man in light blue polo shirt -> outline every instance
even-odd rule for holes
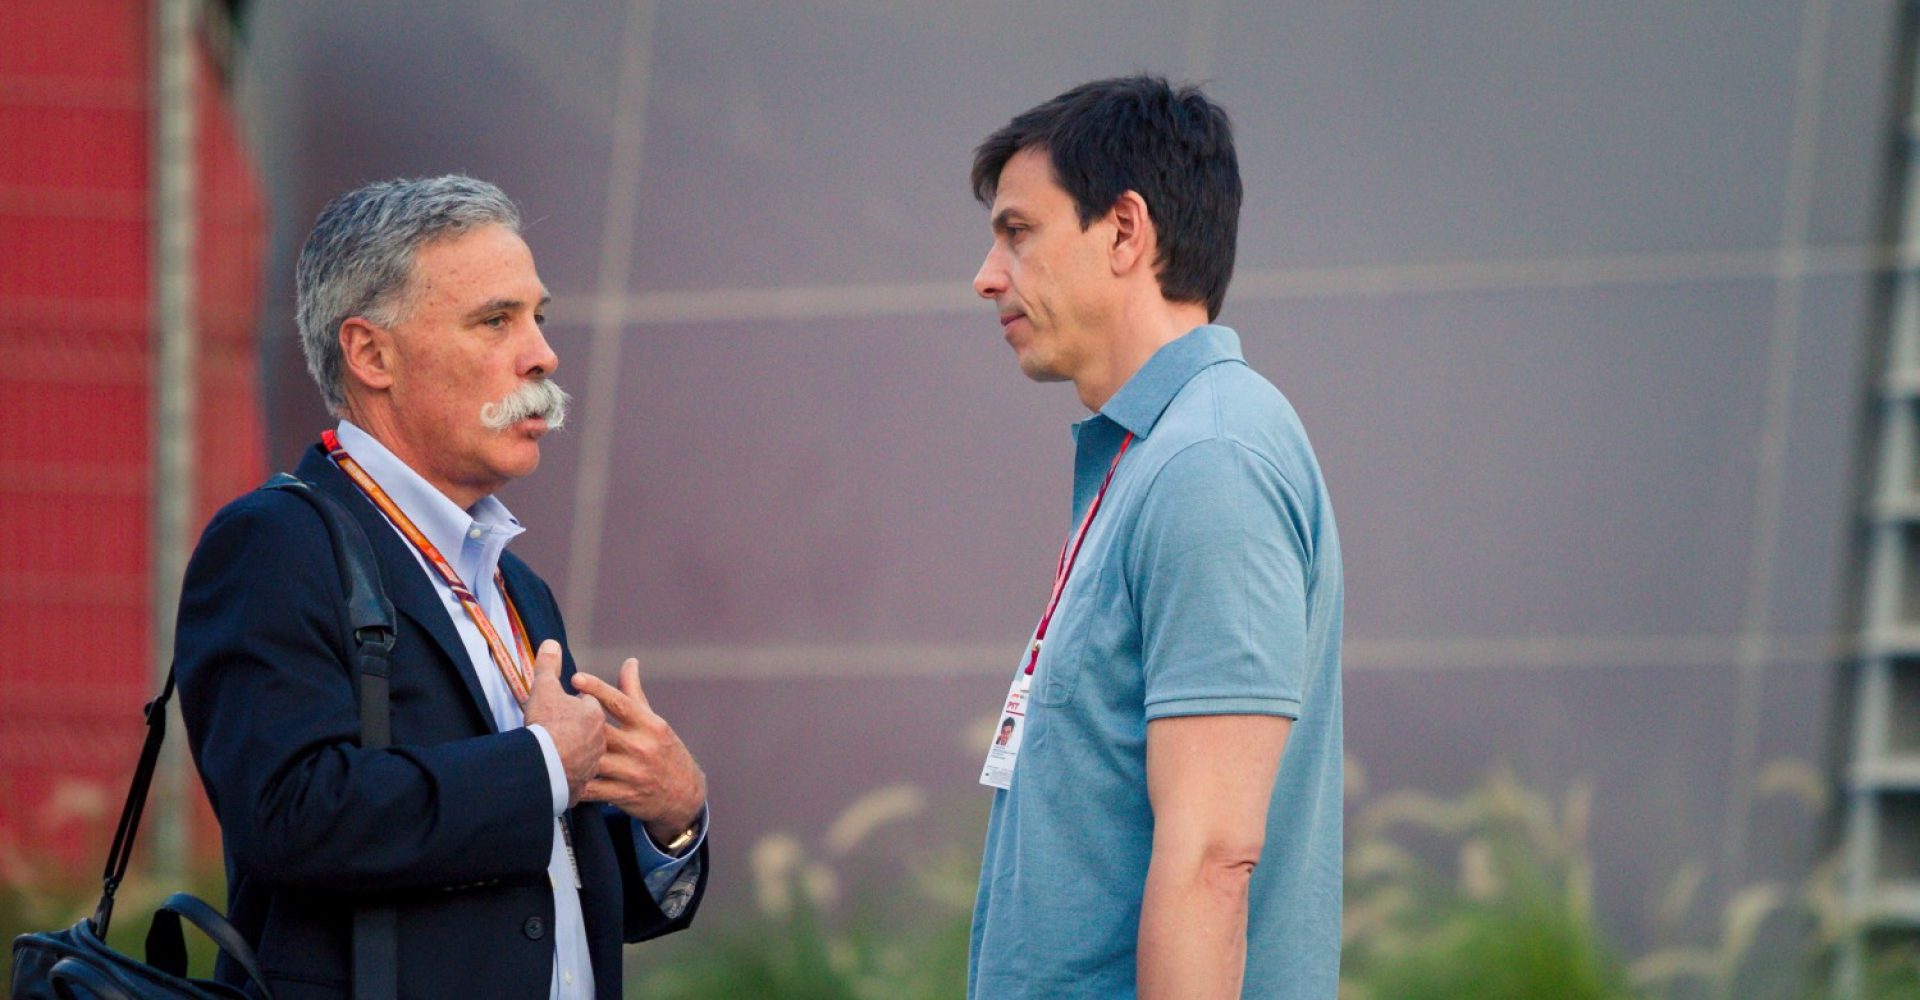
[[[1034,640],[1022,651],[1002,718],[1025,717],[1012,740],[992,746],[982,781],[996,786],[971,937],[969,997],[1334,998],[1338,981],[1342,868],[1341,565],[1333,512],[1305,431],[1285,397],[1244,363],[1236,333],[1214,324],[1231,273],[1241,190],[1228,120],[1200,91],[1136,76],[1086,84],[1015,118],[976,150],[973,191],[990,209],[994,242],[973,284],[995,307],[1022,372],[1039,381],[1070,381],[1093,416],[1076,425],[1072,528]]]

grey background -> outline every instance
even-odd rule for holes
[[[1646,944],[1649,901],[1687,861],[1707,865],[1712,893],[1750,879],[1798,877],[1825,847],[1819,813],[1758,791],[1752,778],[1775,759],[1827,767],[1831,694],[1847,629],[1866,365],[1872,350],[1896,23],[1892,2],[1525,3],[889,3],[855,0],[420,5],[259,3],[239,84],[273,204],[273,269],[263,351],[274,460],[286,465],[325,422],[292,336],[290,260],[313,214],[330,195],[372,178],[462,170],[496,181],[522,202],[552,309],[560,379],[583,398],[577,423],[549,441],[542,470],[504,495],[531,530],[515,547],[556,584],[584,662],[602,670],[640,654],[651,697],[693,745],[712,777],[718,871],[711,906],[744,904],[747,848],[766,831],[817,832],[867,788],[909,780],[949,807],[948,837],[972,845],[987,793],[973,784],[991,708],[1044,592],[1069,502],[1071,389],[1025,383],[968,283],[989,236],[965,185],[970,146],[1013,114],[1085,79],[1142,70],[1202,81],[1235,118],[1247,191],[1238,275],[1222,318],[1307,421],[1339,511],[1348,567],[1348,736],[1368,790],[1461,791],[1501,762],[1550,795],[1591,780],[1597,897],[1610,931],[1630,946]]]

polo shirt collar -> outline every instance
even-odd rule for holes
[[[1146,437],[1177,393],[1200,371],[1217,363],[1244,360],[1238,335],[1228,327],[1210,324],[1201,326],[1160,348],[1105,404],[1098,412],[1138,437]]]
[[[471,585],[477,577],[490,577],[497,559],[507,542],[525,530],[501,501],[489,494],[465,511],[396,456],[377,439],[343,418],[336,431],[342,446],[438,550],[450,560]]]

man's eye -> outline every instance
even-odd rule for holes
[[[548,320],[544,313],[536,313],[533,318],[536,325],[544,326]]]
[[[504,315],[489,316],[485,321],[485,324],[496,329],[504,328],[508,322],[508,317]]]

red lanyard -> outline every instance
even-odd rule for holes
[[[1025,669],[1027,675],[1032,676],[1045,637],[1085,537],[1111,483],[1120,461],[1134,437],[1133,432],[1127,432],[1107,472],[1099,491],[1093,499],[1077,530],[1064,542],[1057,564],[1055,577],[1049,602],[1038,625]]]
[[[456,596],[483,637],[496,664],[518,703],[524,704],[530,696],[533,654],[522,620],[506,589],[502,575],[496,569],[495,582],[504,603],[523,658],[516,660],[479,604],[476,597],[447,560],[368,473],[343,449],[333,429],[322,433],[322,443],[332,459],[415,547]]]

